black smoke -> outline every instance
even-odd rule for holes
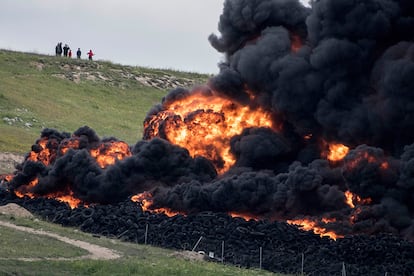
[[[54,138],[52,148],[69,139],[79,139],[79,148],[69,149],[65,155],[57,155],[50,167],[28,160],[22,164],[12,182],[14,189],[22,186],[35,177],[39,177],[39,185],[32,191],[40,195],[69,186],[79,198],[87,202],[106,203],[120,201],[139,192],[149,191],[153,194],[154,208],[165,207],[188,213],[207,211],[243,213],[265,219],[291,219],[307,217],[316,218],[327,217],[337,220],[330,227],[341,234],[391,232],[414,238],[414,1],[407,0],[311,0],[311,7],[306,7],[296,0],[226,0],[218,26],[221,35],[211,35],[209,39],[213,47],[225,55],[225,61],[219,64],[220,73],[211,78],[203,93],[210,95],[217,93],[241,104],[265,108],[282,130],[278,132],[263,128],[246,129],[231,140],[231,152],[237,159],[236,164],[226,173],[218,176],[211,161],[201,157],[191,158],[187,150],[171,144],[162,137],[150,139],[155,133],[162,132],[163,125],[151,124],[151,118],[175,100],[192,94],[192,90],[181,88],[172,91],[157,105],[150,110],[144,123],[151,125],[144,132],[144,139],[131,148],[132,155],[105,169],[99,167],[87,151],[99,144],[117,139],[113,138],[100,139],[89,127],[82,128],[70,136],[46,130],[41,135]],[[321,154],[327,142],[343,143],[352,149],[342,162],[331,163]],[[356,208],[346,204],[345,191],[350,191],[369,203],[356,200]]]
[[[132,195],[146,191],[158,186],[171,186],[175,183],[184,183],[194,180],[209,181],[216,176],[215,169],[209,161],[201,157],[192,158],[186,149],[171,144],[164,140],[156,138],[149,141],[140,141],[132,149],[132,156],[123,160],[117,160],[115,164],[102,169],[91,155],[90,151],[98,146],[117,139],[112,137],[100,139],[92,128],[85,126],[74,132],[72,136],[68,134],[63,135],[47,128],[43,131],[39,140],[47,139],[47,148],[52,152],[56,152],[56,156],[49,166],[39,162],[26,159],[10,183],[12,189],[24,188],[29,182],[37,178],[39,183],[32,188],[24,191],[33,193],[38,196],[46,196],[61,191],[73,191],[74,196],[86,203],[112,203],[124,200]],[[62,155],[59,147],[66,147],[69,142],[74,140],[79,141],[79,148],[70,148]],[[37,142],[32,148],[39,147]]]
[[[412,150],[414,141],[414,5],[412,1],[368,0],[335,1],[331,0],[312,1],[309,9],[297,1],[277,0],[258,1],[226,0],[218,27],[221,35],[210,35],[211,45],[227,57],[220,65],[220,73],[209,81],[210,88],[240,103],[260,106],[271,112],[277,122],[283,125],[282,131],[277,134],[259,129],[246,130],[231,142],[232,153],[237,157],[236,165],[227,173],[208,183],[196,181],[180,184],[172,189],[158,188],[154,191],[155,206],[166,206],[177,210],[197,212],[207,210],[240,212],[264,218],[289,219],[304,216],[327,216],[342,220],[340,232],[387,232],[402,233],[413,238],[414,215]],[[344,161],[337,165],[321,159],[321,141],[344,143],[352,149]],[[362,198],[371,198],[370,204],[361,204],[356,210],[345,204],[345,192],[348,190]],[[302,43],[298,50],[291,47],[297,39]],[[352,215],[353,223],[348,222]]]
[[[221,72],[211,80],[211,86],[223,93],[229,92],[233,98],[243,97],[244,89],[239,89],[238,93],[227,88],[238,82],[248,86],[257,96],[259,102],[271,110],[282,114],[284,123],[294,126],[298,135],[311,134],[352,145],[367,144],[378,146],[391,153],[401,154],[403,146],[413,142],[414,132],[407,130],[413,127],[410,115],[410,96],[414,85],[410,78],[414,75],[413,16],[413,4],[408,1],[387,1],[381,0],[355,1],[336,1],[328,0],[312,1],[312,8],[305,8],[297,1],[237,1],[226,1],[219,25],[221,36],[211,35],[210,42],[217,50],[226,54],[228,60],[221,64]],[[303,46],[296,52],[291,52],[292,35],[300,36]]]

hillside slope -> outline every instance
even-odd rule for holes
[[[160,102],[163,96],[170,90],[177,87],[189,88],[197,84],[202,84],[207,81],[208,75],[160,69],[153,69],[141,67],[123,66],[109,62],[69,59],[67,58],[0,50],[0,152],[26,153],[37,138],[43,128],[54,128],[60,131],[72,132],[82,126],[87,125],[91,127],[102,137],[113,136],[132,144],[141,138],[143,120],[146,114],[153,105]]]
[[[283,275],[257,269],[245,269],[226,264],[204,261],[202,255],[189,251],[176,251],[140,244],[126,242],[97,235],[88,234],[71,227],[64,227],[34,218],[25,218],[21,215],[28,213],[28,211],[14,204],[13,208],[1,208],[0,213],[0,243],[3,247],[0,253],[0,275],[201,275],[243,275],[247,276],[258,275]],[[110,258],[121,255],[121,258]]]

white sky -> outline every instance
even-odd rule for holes
[[[78,46],[82,51],[82,58],[86,58],[86,52],[90,49],[94,50],[96,60],[106,60],[127,65],[147,66],[154,68],[164,68],[213,74],[218,73],[218,64],[223,57],[208,43],[208,36],[212,33],[219,34],[217,28],[224,0],[70,0],[66,1],[46,0],[0,0],[0,48],[19,51],[33,52],[43,54],[54,55],[55,45],[59,42],[67,43],[71,47],[74,57]]]

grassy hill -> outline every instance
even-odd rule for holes
[[[153,69],[142,67],[125,66],[108,62],[71,59],[68,58],[0,50],[0,152],[27,153],[43,128],[53,128],[60,131],[73,132],[82,126],[87,125],[94,129],[100,137],[114,136],[132,145],[142,138],[143,119],[153,105],[160,102],[162,98],[169,90],[179,86],[189,88],[194,85],[205,83],[209,76],[200,74],[161,69]]]
[[[98,245],[118,252],[123,257],[112,260],[102,260],[80,259],[75,257],[84,256],[87,252],[81,249],[53,239],[30,233],[17,231],[0,225],[0,244],[3,248],[0,252],[0,275],[161,275],[237,275],[244,276],[263,275],[281,275],[257,269],[244,269],[224,264],[202,261],[180,251],[175,251],[144,245],[124,242],[103,237],[99,238],[72,228],[66,228],[36,219],[21,218],[10,215],[0,215],[0,220],[22,226],[57,234],[72,239]],[[40,259],[30,261],[18,259],[22,257]],[[73,258],[73,260],[61,260],[57,258]],[[45,259],[47,258],[56,258],[56,260]]]

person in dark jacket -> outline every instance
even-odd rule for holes
[[[68,52],[70,48],[67,43],[66,45],[65,43],[65,46],[63,48],[63,54],[66,58],[68,56]]]
[[[81,57],[81,51],[79,47],[76,53],[78,59],[82,58]]]
[[[61,56],[62,54],[62,44],[61,42],[57,44],[55,48],[56,57],[57,56]]]

